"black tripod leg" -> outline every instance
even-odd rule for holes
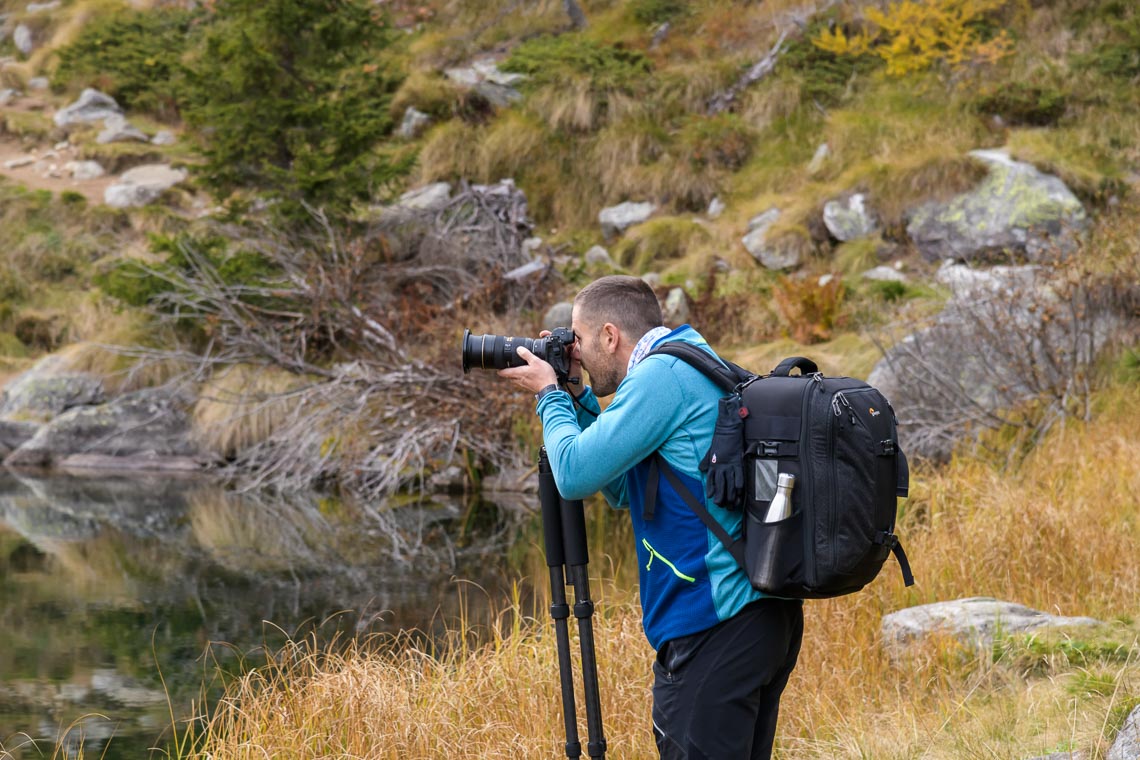
[[[583,669],[583,687],[586,709],[588,738],[587,751],[590,758],[605,758],[606,744],[603,732],[592,621],[594,604],[590,596],[588,576],[588,556],[583,503],[579,500],[571,501],[561,500],[562,533],[566,562],[569,568],[575,596],[574,614],[577,618]]]
[[[551,613],[555,627],[566,741],[565,747],[566,755],[572,760],[581,756],[581,747],[578,735],[568,624],[570,610],[566,598],[566,579],[564,573],[565,558],[561,511],[561,500],[548,460],[545,448],[541,448],[539,460],[539,488],[546,559],[549,570],[551,587]]]

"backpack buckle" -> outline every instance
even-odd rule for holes
[[[759,450],[761,455],[765,457],[778,457],[780,444],[778,441],[761,441],[759,444]]]
[[[886,439],[887,440],[880,441],[881,455],[886,456],[894,456],[897,452],[897,445],[894,440]]]

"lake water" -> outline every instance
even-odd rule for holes
[[[415,629],[434,636],[456,623],[461,608],[478,621],[481,607],[500,605],[517,573],[507,568],[507,549],[535,530],[525,498],[513,504],[418,503],[362,506],[308,493],[291,497],[231,493],[208,481],[173,477],[125,478],[34,477],[0,470],[0,758],[50,757],[57,746],[107,760],[147,758],[149,748],[168,746],[172,708],[177,720],[185,719],[204,688],[216,690],[219,668],[236,673],[242,661],[255,661],[260,647],[276,648],[288,635],[296,638],[317,628],[322,639]]]

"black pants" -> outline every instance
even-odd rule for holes
[[[662,760],[722,760],[767,759],[772,755],[780,698],[797,660],[803,632],[802,602],[792,600],[764,599],[746,606],[739,614],[705,631],[669,641],[658,651],[654,666],[653,711],[654,734]]]

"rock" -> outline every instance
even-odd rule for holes
[[[872,235],[879,229],[874,215],[866,207],[864,193],[855,193],[844,199],[829,201],[824,205],[823,214],[824,225],[833,237],[842,242],[847,242]]]
[[[177,139],[173,132],[169,130],[164,129],[158,131],[150,140],[151,144],[162,146],[168,146],[176,143]]]
[[[497,108],[506,108],[522,100],[522,94],[513,88],[488,81],[479,82],[473,90]]]
[[[520,281],[534,275],[545,271],[548,267],[547,262],[541,259],[537,259],[515,268],[503,275],[503,279],[510,281]]]
[[[104,201],[110,206],[117,208],[124,208],[145,206],[158,198],[168,189],[185,180],[187,176],[186,171],[162,164],[152,164],[136,167],[124,173],[115,184],[108,186],[104,192]]]
[[[793,246],[773,245],[768,240],[768,233],[771,226],[779,217],[781,213],[778,208],[772,208],[750,219],[747,234],[742,238],[742,242],[747,251],[764,266],[771,270],[780,270],[795,267],[800,263],[801,258],[799,250]]]
[[[536,494],[538,490],[538,480],[536,468],[504,468],[503,470],[485,477],[482,482],[483,492],[532,493]]]
[[[13,169],[20,168],[34,164],[37,160],[37,158],[33,156],[23,156],[18,158],[9,160],[4,162],[4,169]]]
[[[883,281],[906,282],[907,278],[903,273],[890,266],[879,266],[861,273],[862,278],[877,281]]]
[[[689,298],[683,288],[675,287],[668,292],[662,311],[664,323],[677,326],[687,323],[690,317]]]
[[[1041,172],[1029,164],[1014,161],[1004,151],[974,151],[969,154],[985,162],[990,174],[977,188],[943,203],[928,203],[910,211],[907,232],[925,258],[931,261],[947,258],[972,261],[1010,252],[1027,254],[1032,261],[1052,245],[1070,246],[1072,233],[1086,227],[1088,219],[1082,204],[1059,178]]]
[[[830,157],[830,149],[828,143],[822,143],[815,152],[812,159],[809,164],[807,169],[808,173],[813,175],[818,173],[822,168],[827,159]]]
[[[671,23],[667,21],[660,24],[655,30],[651,39],[649,46],[651,50],[655,49],[661,45],[667,37],[671,29]]]
[[[725,203],[718,197],[714,197],[710,203],[708,208],[706,214],[710,219],[717,219],[722,215],[726,207]]]
[[[13,42],[18,51],[26,56],[30,55],[35,49],[35,45],[32,31],[27,25],[21,23],[15,29],[13,33]]]
[[[898,653],[909,644],[935,632],[950,634],[969,646],[990,647],[996,632],[1016,633],[1054,627],[1100,625],[1101,621],[1086,617],[1064,617],[1051,615],[1017,604],[986,597],[975,597],[916,606],[883,616],[881,627],[883,641],[894,653]]]
[[[124,116],[116,114],[107,117],[104,121],[104,128],[96,138],[96,143],[103,144],[132,141],[143,142],[149,142],[150,138],[143,132],[128,122]]]
[[[104,168],[97,161],[73,161],[64,164],[64,171],[70,174],[72,178],[78,181],[84,181],[98,178],[102,176],[106,173]]]
[[[50,2],[36,3],[29,3],[26,7],[27,12],[31,14],[58,9],[62,5],[61,0],[51,0]]]
[[[409,107],[405,112],[400,126],[397,131],[397,134],[404,139],[413,139],[419,136],[431,123],[431,117],[427,114],[413,107]]]
[[[521,242],[521,251],[524,256],[534,256],[541,248],[544,242],[542,238],[536,236],[527,238]]]
[[[434,210],[442,208],[447,205],[451,197],[451,184],[444,182],[439,182],[409,191],[401,195],[396,205],[402,208],[416,210]]]
[[[541,322],[543,330],[552,330],[556,327],[570,327],[572,320],[572,308],[573,306],[571,302],[559,302],[550,307],[543,316]]]
[[[116,473],[121,474],[156,471],[169,472],[201,472],[204,467],[204,462],[201,458],[188,456],[165,456],[150,451],[128,456],[122,456],[91,454],[73,454],[64,457],[54,465],[58,469],[71,474]]]
[[[28,90],[43,91],[49,89],[50,85],[49,78],[40,76],[41,77],[34,77],[28,80],[27,84]]]
[[[603,235],[607,240],[622,233],[630,227],[646,221],[656,210],[656,205],[651,202],[626,202],[602,209],[598,214],[598,218]]]
[[[514,89],[515,85],[526,79],[525,74],[501,72],[494,61],[485,60],[475,62],[471,66],[446,69],[444,73],[451,81],[460,86],[473,89],[494,105],[501,107],[506,107],[522,98],[521,93]]]
[[[1135,760],[1140,757],[1140,707],[1136,707],[1131,712],[1118,734],[1107,755],[1106,760]]]
[[[599,265],[612,268],[615,267],[615,263],[607,249],[596,244],[586,251],[584,255],[585,262],[589,265]]]
[[[74,407],[102,404],[106,400],[102,380],[90,374],[62,371],[63,360],[57,356],[51,355],[40,360],[30,369],[7,384],[0,396],[0,419],[45,421]]]
[[[20,92],[17,90],[9,88],[0,89],[0,106],[6,106],[19,98]]]
[[[10,420],[0,420],[0,449],[14,450],[32,438],[41,426],[39,423]]]
[[[461,493],[466,487],[466,477],[463,469],[456,465],[451,465],[442,470],[432,473],[428,478],[428,487],[434,492]]]
[[[488,81],[495,84],[509,87],[518,84],[527,79],[525,74],[513,72],[504,72],[499,69],[496,62],[487,60],[477,61],[472,64],[473,69],[481,76],[484,81]]]
[[[1086,760],[1086,753],[1079,751],[1074,751],[1070,752],[1060,752],[1054,753],[1044,756],[1040,756],[1030,759],[1033,760]]]
[[[109,117],[122,116],[122,110],[115,100],[109,96],[89,87],[83,91],[76,102],[58,111],[53,118],[54,123],[60,127],[66,127],[78,124],[105,120]]]
[[[197,444],[193,442],[185,401],[164,392],[148,389],[124,395],[104,404],[74,408],[56,417],[39,429],[36,434],[7,457],[4,464],[11,466],[48,466],[66,461],[73,455],[96,456],[117,458],[125,469],[162,469],[164,459],[172,458],[181,468],[184,458],[195,458],[201,453]],[[71,467],[100,460],[70,459]]]

